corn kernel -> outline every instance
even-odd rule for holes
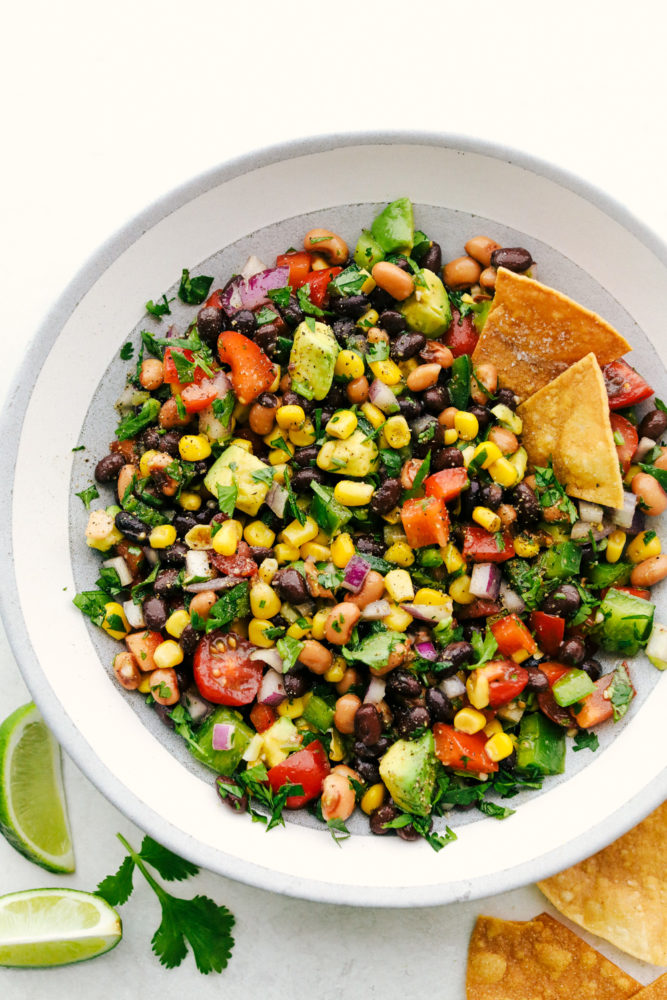
[[[158,669],[167,669],[172,668],[180,664],[184,658],[184,654],[182,649],[175,640],[166,640],[156,647],[153,654],[153,658],[155,665]]]
[[[320,640],[324,638],[326,621],[328,619],[330,608],[318,610],[313,617],[311,628],[311,635],[313,639]]]
[[[401,510],[398,506],[393,509],[386,514],[382,515],[383,520],[384,520],[390,525],[397,525],[401,520]]]
[[[458,604],[467,605],[473,603],[475,597],[470,592],[471,577],[467,574],[462,574],[453,581],[449,587],[449,593],[452,599]]]
[[[247,524],[244,530],[244,538],[247,543],[252,546],[267,548],[272,548],[276,535],[274,531],[261,521],[256,520]]]
[[[231,556],[235,554],[237,550],[239,540],[237,522],[230,520],[226,520],[211,538],[211,546],[216,553],[225,556]]]
[[[459,437],[458,431],[454,428],[447,428],[444,432],[444,441],[445,445],[451,445],[455,444]]]
[[[253,449],[252,443],[250,440],[243,438],[234,438],[230,443],[235,446],[240,448],[248,453],[252,453]]]
[[[291,443],[298,447],[305,447],[315,443],[317,439],[317,435],[313,423],[308,418],[301,427],[289,429],[289,438]]]
[[[387,627],[391,630],[399,632],[405,632],[414,619],[405,609],[397,605],[391,605],[389,614],[385,616],[382,620]]]
[[[301,696],[296,698],[288,699],[280,703],[277,708],[277,711],[280,716],[289,718],[290,719],[295,719],[302,715],[305,707],[304,699]]]
[[[511,659],[515,662],[519,664],[530,657],[531,655],[527,649],[520,649],[511,654]]]
[[[259,578],[265,583],[270,584],[278,570],[278,563],[276,559],[272,558],[265,558],[259,566],[258,572]]]
[[[516,555],[522,558],[531,558],[538,555],[540,550],[540,545],[536,538],[525,532],[514,537],[514,546]]]
[[[336,568],[343,569],[354,555],[355,551],[354,544],[351,537],[348,532],[343,532],[336,537],[331,545],[331,558]]]
[[[385,422],[386,418],[384,413],[380,409],[370,402],[366,402],[361,406],[361,411],[365,418],[370,422],[374,429],[379,429]]]
[[[404,416],[399,415],[389,417],[385,424],[383,430],[387,443],[391,448],[398,449],[405,447],[410,443],[411,437],[410,429]]]
[[[149,537],[149,545],[155,549],[161,549],[166,548],[174,544],[177,536],[176,529],[170,524],[164,524],[154,527],[151,531]]]
[[[309,634],[312,622],[311,618],[301,619],[306,623],[303,626],[294,622],[286,629],[286,635],[298,640],[302,639]]]
[[[403,567],[407,567],[413,564],[415,560],[414,553],[407,543],[403,542],[397,542],[389,547],[385,553],[385,560]]]
[[[412,580],[409,573],[404,569],[396,569],[387,573],[384,580],[386,590],[392,600],[397,603],[405,601],[411,601],[415,595]]]
[[[400,370],[396,363],[390,359],[387,359],[379,361],[371,362],[369,366],[374,376],[386,385],[391,386],[398,385],[402,380],[402,375]]]
[[[345,440],[353,434],[357,427],[358,422],[356,414],[350,410],[338,410],[333,415],[328,422],[326,426],[326,433],[330,436],[341,440]]]
[[[340,503],[346,506],[351,507],[365,506],[370,502],[375,488],[373,484],[358,481],[344,480],[339,480],[334,487],[334,498]]]
[[[370,786],[361,798],[360,805],[363,812],[370,815],[383,804],[385,797],[386,790],[384,785],[380,782]]]
[[[471,705],[476,709],[480,710],[485,708],[489,705],[490,699],[490,691],[489,682],[486,676],[477,669],[471,672],[466,681],[466,691]]]
[[[514,750],[514,745],[512,740],[508,734],[503,732],[494,734],[485,744],[485,750],[489,758],[496,762],[503,760],[510,756]]]
[[[289,563],[296,561],[300,558],[300,552],[298,547],[294,545],[284,542],[286,543],[279,543],[274,546],[274,555],[279,564]]]
[[[518,474],[516,469],[507,458],[501,457],[492,463],[488,468],[489,473],[494,482],[507,489],[516,483]]]
[[[654,531],[641,531],[628,546],[626,554],[632,563],[636,564],[642,562],[646,559],[660,555],[661,551],[661,542],[657,535]]]
[[[449,574],[453,574],[466,565],[464,558],[456,546],[453,542],[449,542],[447,545],[440,549],[441,554],[444,560],[445,568]]]
[[[374,308],[370,308],[357,320],[356,325],[364,330],[368,330],[377,325],[379,320],[379,313]]]
[[[605,558],[608,563],[615,563],[619,560],[626,542],[626,533],[618,528],[610,534],[607,539],[607,546],[605,552]]]
[[[184,537],[184,541],[188,548],[194,550],[210,549],[211,545],[211,529],[210,525],[197,524],[186,533]]]
[[[155,449],[151,449],[144,452],[139,461],[139,468],[141,475],[145,477],[150,474],[151,466],[155,458],[163,454]]]
[[[142,694],[150,694],[151,690],[151,683],[150,679],[151,675],[150,673],[146,673],[142,675],[139,685],[136,690]]]
[[[199,493],[188,491],[182,491],[179,496],[177,502],[182,509],[188,511],[195,511],[199,510],[202,504],[202,498]]]
[[[323,674],[324,678],[327,682],[336,684],[341,681],[347,668],[347,662],[341,656],[335,658],[330,668]]]
[[[123,639],[130,631],[130,626],[126,618],[122,605],[114,601],[105,603],[105,614],[101,626],[112,639]]]
[[[414,603],[418,605],[424,605],[438,607],[447,607],[451,608],[451,600],[448,595],[432,588],[420,588],[417,592],[414,599]]]
[[[328,562],[330,558],[331,554],[330,548],[313,541],[305,544],[300,547],[301,558],[306,559],[310,558],[316,562]]]
[[[489,469],[491,465],[502,457],[502,453],[499,447],[493,441],[486,441],[481,443],[475,448],[474,456],[475,460],[483,455],[482,466],[483,469]]]
[[[314,539],[318,533],[319,527],[312,517],[306,516],[304,523],[300,524],[298,520],[293,520],[281,533],[280,540],[298,548],[302,545]]]
[[[498,733],[503,732],[503,728],[501,722],[497,719],[494,718],[485,726],[483,731],[486,736],[490,738]]]
[[[281,600],[277,593],[270,585],[260,581],[252,585],[249,592],[249,596],[250,606],[252,613],[256,619],[270,619],[279,613],[281,605]]]
[[[179,639],[183,631],[190,623],[190,614],[184,609],[177,609],[169,616],[165,624],[165,630],[176,639]]]
[[[252,618],[248,625],[248,639],[255,645],[262,648],[271,648],[274,644],[274,640],[267,637],[265,634],[267,630],[273,628],[272,623],[268,620],[264,619]]]
[[[341,350],[337,357],[334,370],[335,375],[352,380],[359,378],[364,375],[364,360],[357,352],[349,350]]]
[[[332,761],[337,762],[343,760],[345,753],[345,746],[342,737],[334,727],[331,733],[331,740],[329,753],[329,757]]]
[[[286,430],[299,427],[304,423],[306,416],[304,409],[298,404],[280,406],[276,411],[275,416],[276,422],[281,429]]]
[[[473,440],[479,432],[479,423],[475,414],[460,410],[455,414],[454,421],[454,427],[457,431],[461,439],[466,441]]]
[[[208,458],[211,453],[211,445],[208,439],[205,435],[184,435],[179,441],[179,453],[182,460],[190,462],[196,462]]]
[[[470,707],[466,707],[458,711],[454,717],[454,728],[459,731],[469,734],[473,734],[482,731],[486,724],[486,718],[482,712]]]
[[[636,464],[632,464],[628,469],[623,478],[623,482],[626,486],[630,486],[634,477],[642,471],[640,466]]]
[[[501,522],[500,517],[494,511],[487,507],[478,506],[473,509],[472,518],[475,522],[493,534],[501,529]]]

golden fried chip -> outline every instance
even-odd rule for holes
[[[611,845],[579,864],[537,885],[557,909],[570,919],[591,932],[609,941],[628,954],[660,966],[667,965],[667,802],[640,824]]]
[[[545,913],[530,921],[517,922],[484,916],[478,917],[469,945],[466,984],[466,1000],[621,1000],[637,993],[641,985],[563,925]]]
[[[623,487],[618,455],[611,428],[607,396],[601,370],[594,354],[590,353],[537,392],[517,408],[517,412],[523,422],[522,443],[527,452],[530,466],[546,466],[551,458],[556,476],[570,496],[616,508],[623,507]]]
[[[522,401],[555,378],[567,368],[590,352],[594,353],[601,367],[630,351],[630,345],[615,329],[597,315],[559,292],[532,279],[501,268],[498,272],[493,305],[472,356],[475,365],[485,362],[492,362],[498,370],[499,386],[511,389]]]
[[[634,995],[635,1000],[667,1000],[667,972]]]

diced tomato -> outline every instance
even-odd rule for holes
[[[619,414],[611,412],[610,417],[611,426],[623,474],[627,472],[631,464],[633,456],[638,444],[638,434],[636,429],[629,421]],[[619,445],[617,438],[619,434],[622,441]]]
[[[276,378],[271,361],[258,345],[237,331],[231,330],[220,334],[217,345],[220,360],[231,367],[231,380],[235,395],[244,406],[254,401],[262,392],[267,391]]]
[[[204,307],[209,308],[222,309],[222,299],[223,289],[216,289],[209,297],[205,302]]]
[[[268,729],[277,720],[277,713],[275,709],[268,705],[256,703],[250,712],[250,721],[258,733],[261,733]]]
[[[508,531],[502,533],[502,548],[498,543],[497,537],[476,524],[464,527],[464,538],[463,555],[468,558],[472,558],[474,562],[502,562],[514,557],[515,551],[512,536]]]
[[[639,588],[628,586],[617,586],[607,589],[615,589],[649,601],[651,597],[651,593],[649,589]]]
[[[209,559],[217,571],[223,576],[252,577],[257,571],[258,567],[251,555],[249,546],[244,540],[240,540],[235,554],[231,556],[223,556],[213,551],[209,551]]]
[[[549,614],[539,611],[533,611],[530,616],[531,627],[536,634],[539,647],[550,656],[555,656],[564,637],[565,627],[565,619],[559,616]]]
[[[259,661],[250,659],[250,653],[254,647],[248,641],[233,633],[227,633],[217,630],[211,632],[200,640],[194,655],[193,662],[194,679],[197,687],[202,696],[215,704],[238,706],[250,704],[257,695],[263,671],[263,664]]]
[[[178,384],[180,381],[173,355],[177,353],[183,356],[189,361],[193,361],[194,357],[194,353],[188,349],[180,349],[168,347],[166,348],[163,360],[163,379],[166,384]],[[207,377],[206,372],[198,365],[194,367],[193,382],[199,383]]]
[[[514,614],[510,614],[491,624],[491,630],[503,656],[509,657],[521,650],[526,650],[530,655],[537,650],[537,644],[524,623]]]
[[[451,726],[443,723],[436,723],[433,727],[435,742],[435,752],[442,764],[457,770],[488,774],[498,771],[498,763],[493,761],[486,752],[485,745],[487,738],[483,733],[469,734],[458,731]]]
[[[164,640],[160,632],[146,630],[130,634],[125,637],[125,642],[129,651],[134,657],[141,672],[148,672],[156,669],[156,665],[154,661],[154,654],[156,649]]]
[[[430,476],[424,482],[425,495],[439,497],[446,503],[458,497],[468,482],[468,477],[466,469],[462,467],[445,469]]]
[[[511,660],[494,660],[480,667],[475,671],[487,679],[489,686],[489,706],[493,709],[506,704],[514,699],[522,692],[529,680],[529,675],[527,670]]]
[[[485,599],[477,598],[468,605],[457,605],[456,616],[457,620],[465,620],[483,617],[495,616],[503,610],[499,603]]]
[[[570,728],[572,725],[572,718],[568,709],[558,705],[551,691],[551,690],[539,692],[537,696],[538,705],[540,709],[546,717],[556,724],[565,728]]]
[[[653,394],[653,390],[650,386],[634,369],[623,360],[619,359],[604,366],[602,370],[611,410],[623,409],[646,399]]]
[[[411,548],[417,548],[434,544],[443,546],[447,543],[449,536],[449,517],[444,501],[438,497],[431,496],[417,499],[410,499],[405,502],[401,510],[401,518],[404,530]]]
[[[311,268],[311,255],[305,251],[298,251],[289,253],[278,255],[276,259],[276,266],[281,267],[285,266],[289,267],[289,285],[295,290],[302,286],[306,281]]]
[[[572,668],[556,662],[540,662],[539,669],[546,675],[550,688],[560,677],[569,672]]]
[[[318,796],[321,792],[324,779],[330,772],[330,766],[326,753],[319,740],[315,740],[302,749],[288,756],[286,760],[268,770],[268,777],[271,788],[275,792],[288,783],[302,786],[304,795],[288,796],[286,800],[286,808],[297,809]]]
[[[452,308],[452,314],[453,318],[450,326],[443,338],[444,343],[450,348],[455,358],[465,354],[472,355],[479,338],[479,334],[474,323],[473,316],[470,312],[460,320],[459,310]]]
[[[198,412],[204,409],[214,401],[218,396],[218,390],[214,383],[211,379],[204,379],[199,384],[191,383],[184,387],[181,394],[181,398],[187,412],[192,413]]]
[[[316,271],[311,271],[306,277],[304,284],[308,284],[310,290],[309,297],[311,302],[318,307],[322,306],[326,297],[328,285],[332,279],[342,272],[342,267],[331,267]]]
[[[595,690],[580,702],[578,706],[573,706],[570,711],[578,726],[587,729],[611,718],[613,714],[613,706],[610,700],[604,697],[604,693],[614,679],[614,674],[610,673],[603,676],[594,682]],[[573,711],[581,706],[578,712]]]

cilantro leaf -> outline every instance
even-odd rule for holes
[[[291,485],[291,478],[289,470],[286,467],[284,474],[284,483],[288,496],[287,501],[293,515],[300,525],[305,525],[306,516],[297,503],[296,498]]]
[[[375,342],[369,343],[366,355],[366,359],[369,365],[372,363],[385,360],[389,358],[389,345],[387,341],[380,340]]]
[[[635,693],[626,664],[622,662],[614,672],[614,676],[611,683],[604,692],[604,698],[610,701],[613,707],[613,718],[615,722],[620,720],[627,712],[630,704],[634,697]]]
[[[327,826],[335,843],[340,847],[342,842],[350,838],[351,834],[347,827],[342,819],[335,818],[327,821]]]
[[[583,749],[588,749],[594,752],[599,748],[599,741],[598,737],[595,733],[584,730],[580,730],[575,734],[574,741],[573,751],[577,752]]]
[[[213,414],[225,427],[229,428],[231,418],[236,402],[236,398],[233,392],[229,391],[222,399],[216,398],[212,404]]]
[[[157,870],[166,881],[183,880],[198,873],[198,867],[175,854],[155,841],[150,836],[144,836],[139,853],[140,857]]]
[[[130,342],[126,342],[121,348],[119,354],[121,360],[129,360],[133,357],[134,351],[134,347]]]
[[[92,500],[98,498],[100,495],[95,485],[91,485],[83,490],[74,494],[81,499],[85,506],[86,510],[90,510],[90,505]]]
[[[133,890],[133,876],[135,865],[133,858],[128,855],[124,859],[116,873],[105,878],[98,884],[94,894],[102,897],[110,906],[116,906],[125,903],[129,898]]]
[[[291,287],[286,286],[278,289],[272,289],[268,291],[268,297],[280,308],[285,308],[289,306],[291,295]]]
[[[96,625],[100,628],[105,618],[106,611],[105,606],[109,599],[109,595],[100,591],[79,592],[73,599],[74,605]]]
[[[283,662],[283,673],[294,667],[304,646],[303,642],[300,641],[291,636],[286,635],[278,640],[276,647],[279,654]]]
[[[543,508],[556,507],[568,516],[570,523],[574,524],[578,517],[577,511],[572,502],[565,492],[564,488],[558,480],[554,472],[552,462],[550,458],[547,467],[535,467],[535,477],[540,503]]]
[[[476,805],[477,809],[486,815],[502,820],[514,814],[515,810],[497,804],[489,801],[484,800],[478,802]]]
[[[118,573],[112,566],[106,566],[102,565],[100,568],[100,575],[96,582],[96,586],[102,591],[110,596],[114,596],[126,589],[121,585]]]
[[[222,594],[218,600],[211,609],[206,624],[206,633],[211,632],[215,629],[222,628],[239,618],[243,618],[249,614],[249,583],[244,581]]]
[[[216,486],[217,490],[219,510],[229,517],[233,516],[238,496],[238,486],[235,482],[230,485],[223,485],[219,483]]]
[[[214,278],[202,275],[190,278],[189,270],[184,268],[182,272],[181,280],[178,291],[178,297],[187,304],[196,305],[202,303],[206,298]]]
[[[132,413],[121,420],[116,430],[116,437],[120,440],[126,440],[131,438],[157,419],[161,406],[160,400],[153,397],[144,402],[140,410],[136,415]]]
[[[212,971],[220,972],[227,966],[234,941],[230,933],[235,921],[230,911],[207,897],[199,895],[190,900],[171,896],[162,890],[158,895],[162,911],[162,921],[151,941],[154,952],[165,967],[170,968],[180,965],[187,953],[186,941],[190,944],[198,970],[205,975]]]
[[[272,468],[266,467],[267,468],[258,469],[252,472],[251,477],[252,480],[258,482],[262,482],[270,487],[273,483],[275,473]]]
[[[480,632],[473,632],[471,640],[476,656],[476,660],[471,669],[476,668],[493,659],[498,649],[498,644],[491,630],[487,627],[483,640]]]
[[[175,300],[173,297],[167,301],[166,295],[163,294],[160,300],[156,303],[152,300],[147,301],[145,304],[146,311],[151,315],[159,319],[164,315],[172,314],[168,303]]]
[[[380,458],[390,478],[396,478],[400,473],[403,464],[403,460],[398,452],[392,449],[380,449]]]
[[[306,283],[297,289],[296,293],[299,306],[304,313],[308,316],[315,317],[322,317],[328,314],[310,300],[310,283]]]

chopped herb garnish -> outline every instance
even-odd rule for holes
[[[128,360],[132,359],[134,352],[134,347],[130,342],[126,342],[121,348],[119,354],[121,360]]]
[[[214,279],[210,277],[202,275],[191,278],[189,270],[184,268],[182,274],[177,296],[186,304],[195,305],[201,304],[207,297],[209,291]]]
[[[100,495],[95,485],[91,485],[83,490],[74,494],[82,500],[86,509],[89,510],[92,501],[100,496]]]
[[[163,294],[158,302],[150,300],[145,303],[146,312],[160,320],[162,316],[171,314],[170,306],[170,302],[174,301],[174,297],[168,300],[164,294]]]

